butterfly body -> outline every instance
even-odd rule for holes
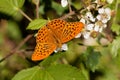
[[[35,48],[34,52],[32,56],[32,60],[35,61],[41,60],[47,57],[52,53],[53,53],[54,50],[61,47],[63,43],[67,42],[74,38],[77,34],[81,32],[82,28],[84,27],[83,23],[79,22],[67,22],[63,20],[57,19],[55,19],[49,22],[43,27],[39,30],[36,38],[36,42],[37,44]]]

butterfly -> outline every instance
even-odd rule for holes
[[[50,21],[38,31],[36,39],[36,43],[37,43],[34,51],[32,55],[32,60],[35,61],[41,60],[46,58],[51,54],[52,54],[55,49],[56,51],[56,49],[61,47],[63,43],[65,43],[71,40],[78,34],[81,32],[84,26],[85,25],[81,22],[67,22],[63,20],[57,19],[55,19]]]

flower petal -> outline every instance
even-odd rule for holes
[[[95,18],[94,19],[93,17],[89,19],[93,22],[95,22]]]
[[[84,38],[87,39],[90,37],[90,32],[84,32],[83,35]]]
[[[109,8],[105,8],[105,12],[107,15],[111,15],[111,9]]]
[[[104,23],[103,28],[106,28],[107,26],[107,24],[105,24]]]
[[[111,18],[111,16],[108,15],[107,18],[109,21]]]
[[[104,8],[99,8],[98,13],[102,14],[103,13],[105,12]]]
[[[83,18],[81,18],[80,22],[84,23],[85,25],[85,19]]]
[[[61,3],[62,7],[66,7],[68,5],[68,1],[66,0],[61,0]]]
[[[97,15],[96,19],[97,18],[99,20],[103,19],[102,18],[102,16],[101,15]]]
[[[99,30],[99,32],[102,32],[103,31],[103,27],[102,26]]]
[[[66,51],[67,49],[68,51],[68,47],[67,44],[63,44],[61,48],[61,49]]]
[[[93,18],[93,16],[91,12],[87,12],[86,15],[87,18]]]
[[[94,24],[88,24],[86,27],[87,30],[93,30]]]
[[[107,23],[109,21],[107,19],[103,19],[102,22],[103,23]]]
[[[95,31],[99,31],[99,25],[96,25],[94,28]]]

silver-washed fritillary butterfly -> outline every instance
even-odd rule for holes
[[[67,22],[63,20],[57,19],[55,19],[49,22],[43,27],[39,30],[37,35],[36,40],[37,45],[36,46],[33,54],[32,55],[32,60],[35,61],[41,60],[49,56],[49,55],[53,53],[53,52],[56,48],[60,48],[61,47],[63,43],[67,42],[74,38],[76,35],[80,33],[84,26],[85,25],[81,22]]]

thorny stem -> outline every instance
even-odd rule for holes
[[[72,11],[71,4],[70,6],[70,1],[68,1],[69,12],[71,13]]]
[[[39,4],[40,0],[38,0],[38,3],[36,5],[36,18],[39,18]]]
[[[21,41],[17,47],[13,48],[13,49],[10,53],[0,60],[1,63],[3,61],[12,55],[18,51],[16,50],[18,50],[30,39],[33,35],[34,34],[29,34],[31,35],[28,35],[25,39]]]
[[[31,21],[33,20],[20,9],[18,11],[26,18],[30,21]]]
[[[75,15],[77,13],[74,11],[69,12],[68,14],[64,15],[58,19],[65,19],[72,15]],[[78,12],[82,12],[84,9],[85,8],[82,8],[77,11]],[[80,14],[81,14],[82,13],[80,13]]]
[[[75,14],[75,12],[73,11],[59,18],[60,19],[65,19],[70,16]]]

